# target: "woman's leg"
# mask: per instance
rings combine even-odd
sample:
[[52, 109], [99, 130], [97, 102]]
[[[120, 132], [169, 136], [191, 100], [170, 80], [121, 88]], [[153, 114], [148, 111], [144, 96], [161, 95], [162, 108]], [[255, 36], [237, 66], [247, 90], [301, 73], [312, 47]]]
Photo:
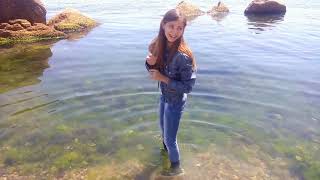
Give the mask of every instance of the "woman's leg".
[[177, 134], [179, 126], [180, 121], [183, 111], [185, 105], [185, 101], [182, 101], [184, 102], [174, 104], [166, 103], [165, 102], [164, 111], [164, 140], [165, 144], [168, 149], [169, 156], [171, 163], [179, 163], [180, 157], [179, 150], [177, 142]]
[[160, 98], [159, 107], [159, 124], [161, 132], [162, 139], [164, 136], [164, 111], [165, 103], [164, 98], [161, 94]]

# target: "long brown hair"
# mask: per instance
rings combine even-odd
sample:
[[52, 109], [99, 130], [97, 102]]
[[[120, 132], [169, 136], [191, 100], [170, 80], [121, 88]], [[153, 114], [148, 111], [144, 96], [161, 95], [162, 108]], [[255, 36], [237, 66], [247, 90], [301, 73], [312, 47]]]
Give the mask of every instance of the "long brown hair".
[[[164, 29], [164, 25], [169, 22], [179, 20], [177, 19], [181, 18], [184, 26], [183, 29], [185, 29], [187, 22], [186, 18], [179, 10], [175, 9], [171, 9], [166, 13], [161, 21], [158, 36], [153, 40], [149, 46], [149, 50], [152, 54], [152, 55], [157, 57], [156, 66], [157, 69], [163, 69], [165, 65], [164, 57], [165, 51], [167, 47], [167, 39], [165, 35]], [[182, 33], [182, 36], [173, 43], [172, 48], [169, 49], [168, 63], [170, 62], [177, 51], [184, 53], [192, 59], [192, 62], [193, 70], [196, 70], [196, 63], [195, 59], [191, 50], [184, 40], [183, 35]]]

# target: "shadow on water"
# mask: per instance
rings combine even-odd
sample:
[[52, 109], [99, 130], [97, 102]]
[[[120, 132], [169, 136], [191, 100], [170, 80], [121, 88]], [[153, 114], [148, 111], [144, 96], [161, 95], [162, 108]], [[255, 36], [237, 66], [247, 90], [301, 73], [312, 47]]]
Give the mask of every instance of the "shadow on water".
[[276, 15], [272, 15], [265, 14], [261, 15], [248, 15], [246, 16], [247, 18], [249, 29], [256, 30], [256, 34], [257, 33], [268, 30], [273, 29], [271, 28], [276, 26], [275, 25], [283, 21], [284, 19], [284, 14]]
[[38, 78], [42, 76], [45, 69], [49, 67], [48, 60], [52, 56], [52, 52], [50, 48], [52, 43], [45, 42], [47, 43], [37, 43], [30, 45], [23, 44], [19, 44], [13, 45], [9, 47], [4, 47], [0, 48], [0, 94], [11, 90], [17, 88], [35, 84], [39, 83], [41, 80]]

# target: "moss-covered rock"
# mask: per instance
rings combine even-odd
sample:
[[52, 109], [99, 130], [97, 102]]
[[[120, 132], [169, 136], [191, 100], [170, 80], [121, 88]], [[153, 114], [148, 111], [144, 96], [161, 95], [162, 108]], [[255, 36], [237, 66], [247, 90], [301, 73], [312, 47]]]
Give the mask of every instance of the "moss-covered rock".
[[181, 1], [177, 6], [176, 9], [178, 10], [187, 17], [188, 20], [195, 19], [193, 18], [204, 14], [204, 12], [197, 6], [189, 2], [185, 1]]
[[53, 28], [41, 23], [34, 23], [33, 25], [28, 21], [24, 19], [17, 19], [15, 20], [10, 20], [9, 23], [4, 23], [0, 24], [0, 45], [4, 45], [19, 42], [34, 42], [49, 39], [57, 39], [66, 38], [66, 34], [60, 31], [58, 31]]
[[90, 18], [85, 16], [78, 11], [73, 9], [67, 9], [65, 10], [49, 20], [48, 25], [55, 28], [56, 30], [61, 31], [66, 33], [77, 32], [85, 31], [97, 26], [97, 22]]
[[208, 11], [209, 14], [220, 13], [227, 13], [229, 12], [229, 8], [223, 3], [219, 1], [217, 5], [213, 7], [210, 11]]
[[229, 12], [229, 8], [223, 3], [219, 1], [217, 5], [213, 7], [212, 8], [212, 9], [207, 12], [208, 14], [212, 16], [212, 18], [218, 21], [222, 20]]
[[86, 32], [97, 25], [97, 22], [92, 19], [81, 14], [79, 11], [71, 9], [67, 9], [54, 17], [49, 21], [47, 25], [40, 23], [31, 23], [25, 19], [14, 19], [7, 21], [9, 22], [0, 23], [0, 46], [3, 45], [18, 43], [23, 42], [34, 42], [51, 39], [62, 39], [70, 37], [66, 33], [82, 32]]

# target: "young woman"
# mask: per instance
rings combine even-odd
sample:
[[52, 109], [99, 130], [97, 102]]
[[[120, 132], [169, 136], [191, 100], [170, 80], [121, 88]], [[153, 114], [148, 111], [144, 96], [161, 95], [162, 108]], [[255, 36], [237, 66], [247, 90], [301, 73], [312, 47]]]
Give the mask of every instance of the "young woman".
[[146, 59], [146, 67], [149, 73], [151, 79], [160, 82], [161, 95], [160, 100], [159, 118], [163, 141], [164, 149], [168, 152], [171, 164], [170, 170], [165, 175], [176, 175], [184, 172], [180, 165], [180, 160], [179, 149], [177, 143], [177, 132], [179, 127], [179, 123], [184, 109], [188, 93], [190, 93], [195, 83], [196, 76], [195, 72], [196, 68], [195, 60], [190, 49], [184, 41], [183, 36], [186, 25], [186, 19], [177, 9], [172, 9], [165, 14], [160, 24], [160, 27], [158, 35], [149, 46], [150, 53]]

